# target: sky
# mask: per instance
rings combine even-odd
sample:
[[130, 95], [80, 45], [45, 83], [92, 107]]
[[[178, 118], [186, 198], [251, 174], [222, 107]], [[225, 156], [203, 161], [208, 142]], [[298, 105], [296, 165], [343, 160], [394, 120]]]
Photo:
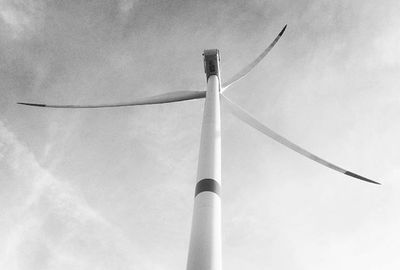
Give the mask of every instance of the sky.
[[222, 106], [222, 181], [223, 269], [266, 269], [285, 270], [341, 269], [390, 270], [399, 269], [398, 251], [400, 247], [400, 141], [400, 2], [396, 0], [309, 1], [176, 1], [106, 0], [86, 1], [0, 0], [0, 269], [14, 270], [115, 269], [185, 269], [190, 230], [203, 104], [203, 99], [163, 105], [92, 110], [60, 110], [17, 106], [16, 102], [78, 104], [128, 101], [140, 97], [181, 90], [204, 90], [206, 85], [201, 53], [206, 49], [218, 48], [221, 53], [221, 77], [228, 79], [257, 56], [275, 37], [284, 25], [289, 24], [285, 34], [268, 56], [245, 78], [225, 92], [228, 97], [277, 132], [314, 153], [342, 167], [383, 183], [379, 186], [364, 183], [321, 166], [280, 145], [244, 124]]

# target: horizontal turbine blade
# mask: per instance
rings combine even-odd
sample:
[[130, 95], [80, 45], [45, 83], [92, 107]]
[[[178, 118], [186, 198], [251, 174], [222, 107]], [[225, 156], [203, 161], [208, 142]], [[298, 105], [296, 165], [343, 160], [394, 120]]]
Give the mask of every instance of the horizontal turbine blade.
[[40, 107], [59, 108], [97, 108], [118, 107], [144, 105], [159, 104], [176, 102], [188, 100], [204, 98], [206, 95], [206, 91], [175, 91], [177, 92], [172, 92], [164, 94], [149, 97], [139, 98], [133, 101], [129, 102], [110, 104], [86, 105], [54, 105], [31, 103], [20, 102], [17, 104], [32, 106]]
[[252, 62], [231, 78], [222, 85], [222, 90], [221, 92], [225, 91], [227, 88], [247, 75], [263, 58], [267, 55], [279, 40], [283, 34], [286, 29], [287, 25], [285, 25], [278, 35], [270, 45]]
[[300, 154], [327, 167], [347, 175], [358, 179], [364, 181], [375, 184], [381, 184], [377, 182], [364, 177], [354, 173], [346, 170], [327, 161], [311, 153], [278, 134], [257, 120], [242, 108], [235, 104], [223, 95], [221, 94], [222, 99], [228, 106], [228, 107], [233, 114], [241, 120], [257, 130], [273, 139], [278, 142]]

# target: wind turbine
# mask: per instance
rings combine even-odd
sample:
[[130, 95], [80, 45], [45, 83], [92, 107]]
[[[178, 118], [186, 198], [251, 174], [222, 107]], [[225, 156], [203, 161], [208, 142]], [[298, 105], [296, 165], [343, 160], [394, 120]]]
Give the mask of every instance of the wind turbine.
[[257, 120], [243, 109], [228, 99], [223, 93], [229, 87], [244, 77], [266, 56], [279, 40], [286, 29], [286, 24], [273, 42], [253, 61], [230, 79], [221, 84], [220, 69], [220, 55], [218, 49], [205, 50], [203, 54], [207, 85], [206, 91], [178, 91], [139, 99], [124, 103], [89, 105], [53, 105], [30, 103], [17, 103], [23, 105], [54, 108], [94, 108], [117, 107], [169, 103], [188, 100], [205, 98], [198, 166], [197, 178], [194, 197], [194, 204], [191, 234], [187, 264], [187, 270], [222, 270], [221, 241], [221, 200], [220, 196], [221, 188], [221, 131], [220, 108], [220, 99], [224, 101], [230, 111], [242, 121], [278, 142], [300, 154], [327, 167], [357, 179], [374, 184], [379, 183], [337, 166], [313, 154], [278, 134]]

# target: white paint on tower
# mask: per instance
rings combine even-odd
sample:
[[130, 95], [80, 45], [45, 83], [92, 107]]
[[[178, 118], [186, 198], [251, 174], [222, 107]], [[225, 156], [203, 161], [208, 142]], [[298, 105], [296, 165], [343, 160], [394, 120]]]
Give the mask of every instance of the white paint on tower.
[[[220, 104], [219, 93], [220, 85], [218, 76], [212, 75], [208, 78], [207, 89], [202, 128], [199, 158], [196, 192], [194, 205], [191, 236], [187, 266], [187, 270], [222, 270], [221, 242], [221, 199], [218, 193], [221, 182], [221, 140], [220, 117]], [[215, 185], [212, 191], [201, 189], [201, 181], [205, 181]]]

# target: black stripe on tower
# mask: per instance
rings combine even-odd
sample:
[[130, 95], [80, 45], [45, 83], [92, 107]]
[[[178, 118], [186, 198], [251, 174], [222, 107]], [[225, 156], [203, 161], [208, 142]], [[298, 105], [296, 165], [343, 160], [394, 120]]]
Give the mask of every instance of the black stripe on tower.
[[215, 194], [220, 195], [220, 184], [216, 181], [212, 179], [203, 179], [196, 184], [195, 193], [195, 198], [199, 193], [207, 191], [217, 193]]

